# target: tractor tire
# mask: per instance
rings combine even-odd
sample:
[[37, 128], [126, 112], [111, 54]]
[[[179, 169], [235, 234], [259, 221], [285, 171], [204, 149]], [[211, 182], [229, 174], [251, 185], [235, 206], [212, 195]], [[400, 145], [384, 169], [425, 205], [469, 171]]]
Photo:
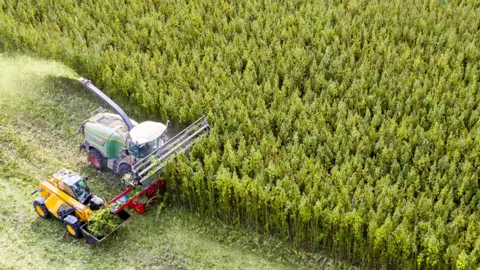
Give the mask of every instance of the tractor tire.
[[106, 166], [107, 161], [106, 160], [102, 153], [101, 153], [97, 150], [95, 148], [91, 148], [89, 149], [88, 158], [89, 160], [92, 165], [98, 170], [103, 170]]
[[75, 238], [79, 238], [83, 237], [83, 235], [80, 226], [81, 228], [81, 224], [78, 220], [74, 215], [68, 215], [63, 221], [66, 229], [69, 235]]
[[45, 198], [42, 197], [38, 197], [34, 200], [33, 204], [34, 208], [37, 213], [41, 218], [46, 219], [50, 217], [50, 214], [44, 203], [45, 203]]
[[120, 164], [118, 170], [118, 175], [119, 173], [120, 177], [123, 177], [125, 174], [130, 173], [132, 172], [132, 168], [129, 164], [125, 163], [121, 163], [123, 164]]

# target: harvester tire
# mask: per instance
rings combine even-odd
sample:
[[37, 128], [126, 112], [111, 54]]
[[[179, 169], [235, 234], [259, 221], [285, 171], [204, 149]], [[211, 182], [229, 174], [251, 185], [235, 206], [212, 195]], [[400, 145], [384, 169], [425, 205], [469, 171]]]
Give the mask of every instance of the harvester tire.
[[80, 238], [83, 236], [80, 226], [81, 228], [81, 224], [78, 220], [74, 215], [69, 215], [63, 220], [64, 222], [65, 227], [70, 236], [74, 237], [75, 238]]
[[132, 172], [132, 168], [129, 164], [125, 163], [121, 163], [123, 164], [120, 164], [118, 170], [118, 175], [119, 173], [120, 177], [123, 177], [125, 174], [130, 173]]
[[92, 149], [89, 149], [88, 157], [90, 162], [96, 169], [101, 170], [105, 168], [106, 166], [106, 160], [104, 156], [97, 150], [94, 148], [90, 148]]
[[41, 197], [38, 197], [34, 200], [33, 205], [35, 210], [40, 217], [46, 219], [50, 217], [50, 214], [47, 209], [44, 203], [45, 202], [45, 198]]

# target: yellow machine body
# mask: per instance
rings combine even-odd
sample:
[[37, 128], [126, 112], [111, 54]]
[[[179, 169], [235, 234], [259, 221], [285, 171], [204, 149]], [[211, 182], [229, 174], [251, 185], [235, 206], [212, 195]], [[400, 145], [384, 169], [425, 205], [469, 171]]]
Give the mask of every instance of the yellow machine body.
[[87, 177], [83, 177], [70, 170], [64, 168], [53, 175], [51, 179], [42, 181], [30, 195], [39, 194], [33, 201], [33, 206], [39, 217], [46, 219], [52, 216], [61, 221], [70, 235], [75, 238], [85, 238], [88, 244], [96, 244], [102, 241], [132, 216], [125, 211], [121, 210], [115, 213], [111, 212], [112, 215], [116, 215], [120, 218], [121, 222], [112, 230], [108, 234], [95, 236], [89, 231], [88, 226], [94, 211], [101, 209], [105, 206], [105, 201], [91, 193], [86, 182]]
[[[67, 206], [73, 207], [75, 211], [75, 215], [80, 222], [87, 222], [90, 218], [93, 212], [89, 207], [83, 204], [78, 201], [71, 195], [67, 193], [69, 190], [63, 182], [62, 180], [54, 176], [52, 179], [46, 180], [39, 184], [38, 188], [39, 190], [39, 195], [45, 199], [45, 205], [49, 212], [56, 217], [60, 219], [60, 217], [58, 213], [61, 208]], [[42, 209], [36, 209], [38, 211]]]

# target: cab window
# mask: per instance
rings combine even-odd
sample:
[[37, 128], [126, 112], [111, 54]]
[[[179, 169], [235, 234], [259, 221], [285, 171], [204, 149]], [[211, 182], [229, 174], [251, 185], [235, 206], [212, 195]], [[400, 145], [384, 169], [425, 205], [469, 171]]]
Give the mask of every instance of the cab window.
[[75, 184], [70, 186], [73, 192], [75, 193], [77, 200], [83, 203], [86, 201], [90, 194], [90, 191], [87, 185], [83, 179], [78, 181]]
[[69, 186], [64, 183], [59, 183], [60, 189], [66, 193], [70, 196], [74, 198], [76, 198], [76, 195], [75, 194], [70, 187], [71, 186]]
[[128, 147], [130, 152], [135, 156], [139, 158], [143, 158], [158, 148], [158, 138], [154, 140], [140, 145], [137, 145], [130, 141], [128, 143]]

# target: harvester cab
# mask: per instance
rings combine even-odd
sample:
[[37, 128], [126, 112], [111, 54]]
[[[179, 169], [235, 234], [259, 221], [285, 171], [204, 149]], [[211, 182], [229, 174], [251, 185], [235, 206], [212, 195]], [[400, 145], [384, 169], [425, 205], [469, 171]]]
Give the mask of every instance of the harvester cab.
[[94, 113], [91, 118], [81, 124], [79, 132], [84, 134], [84, 138], [80, 147], [87, 150], [90, 163], [96, 168], [100, 170], [107, 167], [123, 177], [126, 173], [131, 173], [135, 184], [140, 184], [147, 180], [150, 176], [162, 169], [166, 163], [185, 151], [208, 132], [210, 128], [204, 115], [195, 122], [172, 138], [167, 138], [166, 131], [169, 125], [151, 121], [139, 123], [129, 118], [127, 114], [113, 101], [88, 80], [80, 77], [79, 82], [110, 106], [118, 114], [108, 113], [102, 110]]
[[[43, 181], [39, 185], [31, 194], [39, 193], [39, 195], [34, 201], [33, 205], [35, 210], [40, 217], [45, 219], [52, 216], [63, 222], [68, 233], [73, 237], [78, 238], [85, 237], [88, 243], [98, 243], [100, 240], [92, 236], [84, 227], [90, 219], [93, 213], [106, 205], [104, 200], [92, 194], [86, 182], [85, 178], [70, 170], [63, 169], [54, 174], [52, 178]], [[115, 213], [122, 219], [122, 223], [127, 220], [130, 216], [127, 212], [124, 211]]]
[[140, 123], [131, 130], [127, 139], [127, 147], [128, 151], [138, 159], [145, 157], [151, 153], [166, 142], [167, 138], [165, 134], [164, 134], [168, 126], [160, 123], [149, 121]]

